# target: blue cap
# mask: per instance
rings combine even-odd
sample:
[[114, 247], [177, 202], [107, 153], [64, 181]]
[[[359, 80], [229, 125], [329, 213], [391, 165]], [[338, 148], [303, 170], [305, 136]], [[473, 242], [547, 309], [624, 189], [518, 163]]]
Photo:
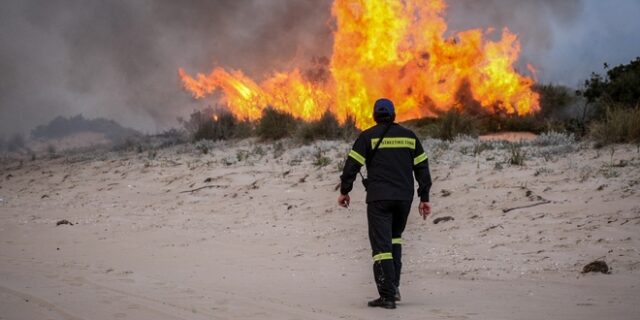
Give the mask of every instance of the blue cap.
[[392, 116], [395, 115], [395, 110], [393, 102], [391, 100], [384, 98], [377, 100], [374, 105], [374, 114], [387, 114]]

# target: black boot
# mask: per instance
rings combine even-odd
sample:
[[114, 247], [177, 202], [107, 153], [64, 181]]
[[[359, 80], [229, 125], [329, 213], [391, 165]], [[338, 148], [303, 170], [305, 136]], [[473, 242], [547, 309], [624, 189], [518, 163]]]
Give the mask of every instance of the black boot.
[[398, 287], [394, 288], [396, 289], [395, 296], [395, 301], [401, 301], [401, 295]]
[[395, 301], [392, 299], [386, 299], [381, 297], [381, 298], [376, 299], [368, 302], [368, 306], [371, 307], [379, 307], [387, 309], [395, 309], [396, 307]]

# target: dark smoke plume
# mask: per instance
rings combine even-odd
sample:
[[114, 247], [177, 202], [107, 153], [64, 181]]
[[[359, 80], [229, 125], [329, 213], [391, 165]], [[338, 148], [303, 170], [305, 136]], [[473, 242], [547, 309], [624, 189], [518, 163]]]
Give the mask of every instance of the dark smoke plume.
[[258, 78], [275, 70], [287, 69], [296, 57], [327, 56], [331, 53], [330, 1], [306, 0], [287, 1], [237, 0], [199, 1], [141, 0], [133, 1], [29, 0], [4, 2], [0, 11], [0, 35], [3, 45], [0, 51], [0, 136], [20, 131], [25, 133], [36, 125], [46, 123], [58, 115], [84, 114], [89, 117], [112, 118], [127, 126], [153, 132], [175, 125], [177, 116], [186, 116], [196, 107], [206, 106], [207, 101], [195, 102], [181, 90], [176, 71], [180, 66], [191, 72], [206, 71], [217, 65], [240, 69]]

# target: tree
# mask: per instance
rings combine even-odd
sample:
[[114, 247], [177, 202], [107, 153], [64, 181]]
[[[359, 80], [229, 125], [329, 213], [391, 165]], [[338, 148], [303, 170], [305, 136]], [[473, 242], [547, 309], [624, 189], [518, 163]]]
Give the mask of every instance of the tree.
[[[601, 107], [607, 105], [616, 105], [625, 108], [631, 108], [640, 105], [640, 56], [628, 64], [620, 65], [608, 70], [606, 76], [602, 76], [594, 72], [589, 79], [585, 80], [584, 85], [584, 90], [577, 92], [586, 98], [588, 103], [595, 103]], [[605, 62], [605, 69], [609, 68]]]

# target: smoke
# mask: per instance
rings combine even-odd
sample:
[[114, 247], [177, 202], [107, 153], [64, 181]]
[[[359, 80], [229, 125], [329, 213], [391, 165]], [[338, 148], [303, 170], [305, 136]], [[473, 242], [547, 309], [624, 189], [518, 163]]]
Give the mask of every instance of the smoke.
[[474, 28], [485, 28], [494, 27], [499, 31], [503, 28], [507, 27], [519, 36], [521, 41], [525, 48], [524, 52], [532, 54], [551, 49], [554, 42], [553, 26], [557, 24], [565, 26], [573, 24], [581, 15], [584, 8], [583, 0], [539, 0], [535, 1], [525, 0], [486, 0], [480, 1], [464, 0], [462, 1], [450, 1], [448, 11], [448, 21], [450, 30], [459, 31]]
[[[156, 132], [176, 124], [176, 117], [189, 115], [193, 109], [207, 106], [211, 100], [194, 101], [181, 90], [176, 71], [181, 66], [188, 72], [208, 71], [215, 66], [239, 69], [257, 79], [276, 70], [286, 70], [317, 57], [330, 56], [332, 43], [330, 9], [332, 0], [231, 0], [201, 1], [145, 0], [129, 1], [67, 0], [4, 1], [0, 16], [0, 135], [27, 131], [58, 116], [68, 116], [80, 113], [89, 118], [102, 117], [116, 120], [125, 126], [148, 132]], [[451, 32], [492, 26], [499, 30], [506, 26], [519, 35], [523, 48], [522, 61], [530, 62], [540, 70], [541, 80], [574, 85], [607, 60], [610, 64], [627, 62], [640, 52], [638, 34], [640, 27], [633, 17], [640, 15], [639, 5], [636, 0], [620, 0], [613, 5], [594, 0], [537, 0], [450, 0], [447, 16]], [[614, 44], [591, 47], [590, 31], [594, 28], [605, 29], [597, 34], [603, 39], [619, 39]], [[612, 60], [606, 58], [621, 41], [625, 44], [624, 50], [629, 57], [618, 56]], [[607, 35], [606, 30], [614, 30], [631, 38], [625, 40], [613, 33]], [[574, 59], [575, 52], [589, 52], [585, 59]], [[630, 26], [627, 31], [614, 27], [621, 21]], [[606, 9], [610, 15], [597, 15]]]
[[176, 117], [188, 115], [194, 108], [206, 106], [208, 101], [195, 102], [181, 90], [176, 70], [183, 66], [188, 72], [207, 71], [216, 65], [240, 69], [257, 78], [274, 71], [290, 68], [291, 61], [314, 56], [328, 56], [331, 51], [330, 9], [331, 1], [305, 0], [290, 1], [234, 0], [197, 1], [147, 0], [131, 1], [29, 0], [4, 2], [0, 15], [0, 38], [3, 44], [0, 54], [0, 135], [27, 131], [36, 125], [46, 123], [59, 115], [67, 116], [81, 113], [90, 118], [99, 117], [114, 119], [124, 125], [149, 132], [155, 132], [176, 124]]
[[525, 71], [525, 63], [531, 63], [538, 71], [538, 81], [545, 83], [554, 83], [576, 88], [594, 71], [601, 73], [606, 72], [602, 68], [604, 62], [614, 65], [628, 63], [640, 54], [640, 19], [640, 2], [636, 0], [620, 0], [613, 2], [590, 0], [459, 0], [450, 2], [447, 17], [450, 30], [457, 31], [473, 28], [487, 28], [493, 26], [499, 31], [506, 26], [519, 37], [522, 47], [519, 69]]

